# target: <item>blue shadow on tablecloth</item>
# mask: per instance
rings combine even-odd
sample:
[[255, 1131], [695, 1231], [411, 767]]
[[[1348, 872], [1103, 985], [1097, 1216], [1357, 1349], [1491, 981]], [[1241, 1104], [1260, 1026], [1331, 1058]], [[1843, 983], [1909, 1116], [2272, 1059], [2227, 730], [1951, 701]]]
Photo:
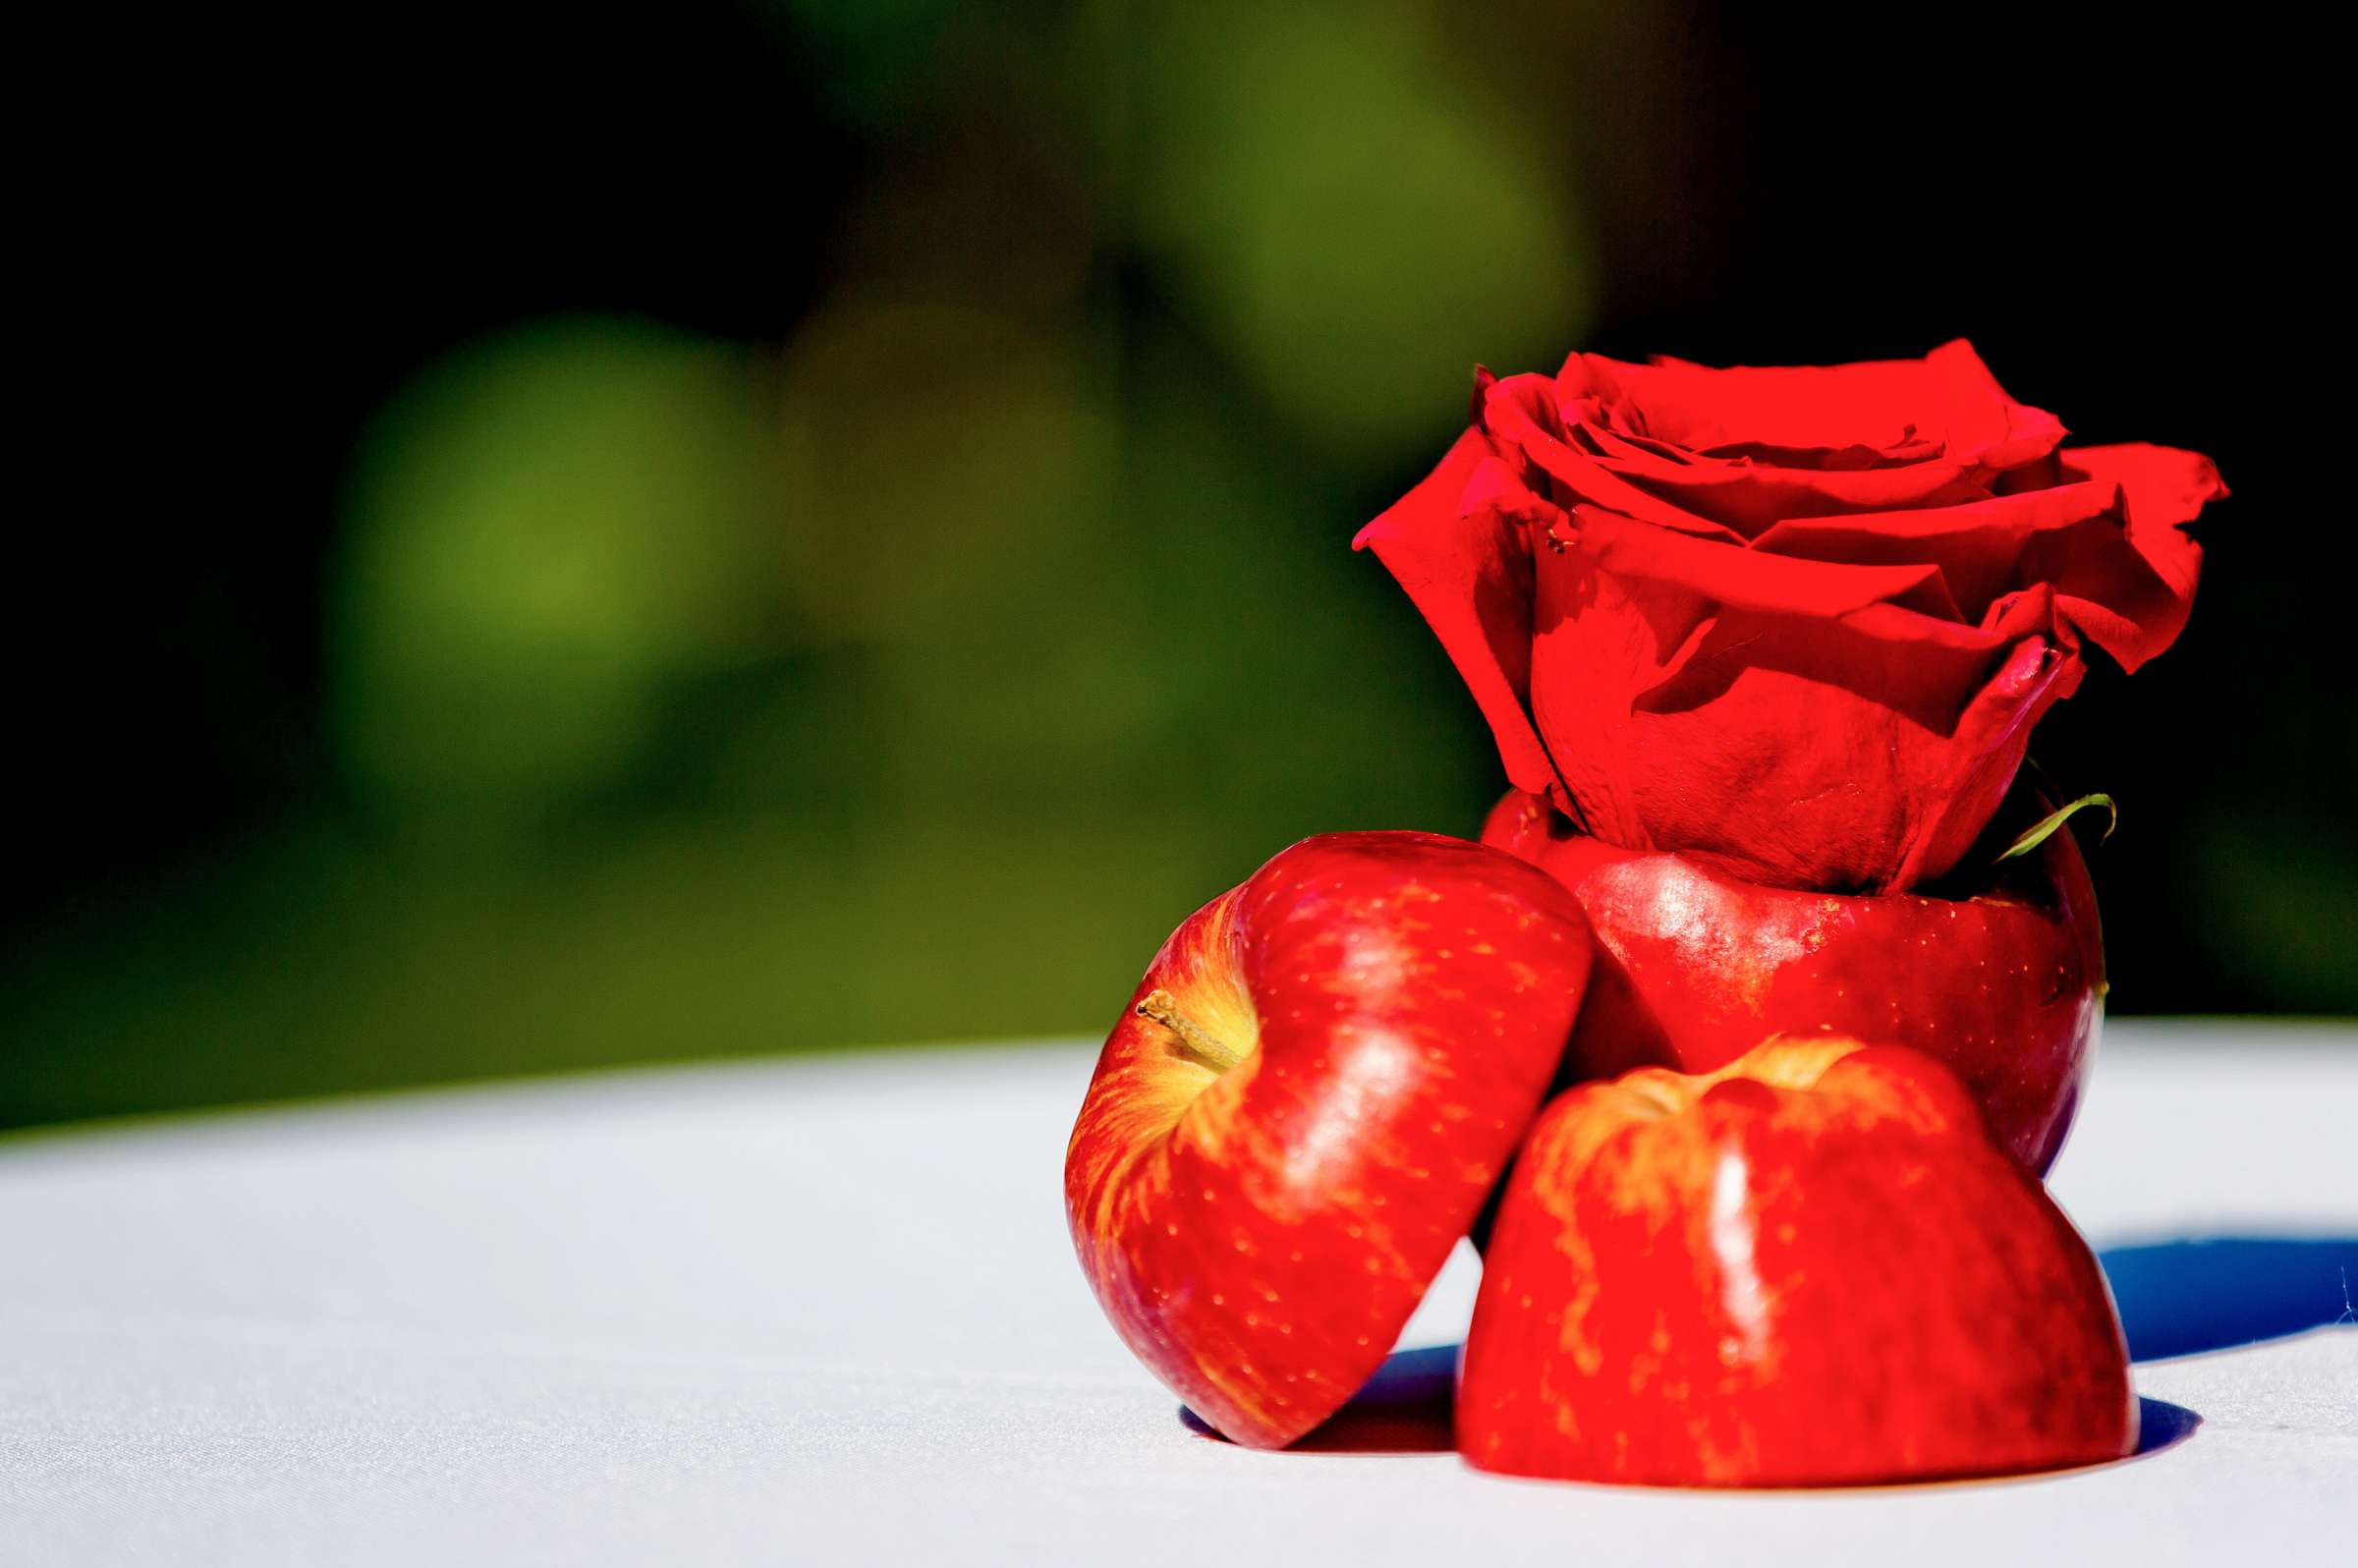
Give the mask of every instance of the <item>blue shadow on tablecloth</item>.
[[[1455, 1371], [1461, 1347], [1452, 1344], [1400, 1350], [1390, 1355], [1353, 1399], [1325, 1423], [1293, 1445], [1293, 1452], [1353, 1453], [1443, 1453], [1454, 1448], [1453, 1424]], [[1217, 1432], [1191, 1410], [1180, 1407], [1181, 1422], [1197, 1434], [1224, 1441]]]
[[2230, 1348], [2358, 1319], [2352, 1308], [2353, 1290], [2358, 1290], [2358, 1238], [2224, 1235], [2115, 1247], [2099, 1255], [2118, 1307], [2133, 1360], [2147, 1362]]
[[[1449, 1345], [1396, 1351], [1346, 1407], [1293, 1446], [1292, 1452], [1374, 1454], [1443, 1453], [1454, 1448], [1453, 1420], [1454, 1374], [1461, 1346]], [[2141, 1396], [2139, 1457], [2156, 1453], [2190, 1437], [2202, 1422], [2195, 1412], [2165, 1401]], [[1179, 1411], [1183, 1425], [1199, 1435], [1216, 1441], [1226, 1440], [1184, 1405]]]
[[[2119, 1309], [2133, 1360], [2141, 1362], [2204, 1353], [2357, 1320], [2358, 1237], [2302, 1238], [2240, 1235], [2188, 1238], [2109, 1248], [2099, 1256]], [[1445, 1345], [1395, 1351], [1348, 1405], [1295, 1446], [1295, 1452], [1422, 1453], [1451, 1449], [1455, 1368], [1461, 1347]], [[2181, 1442], [2201, 1425], [2198, 1414], [2164, 1401], [2141, 1397], [2141, 1456]], [[1193, 1431], [1214, 1439], [1219, 1434], [1184, 1406], [1180, 1417]]]

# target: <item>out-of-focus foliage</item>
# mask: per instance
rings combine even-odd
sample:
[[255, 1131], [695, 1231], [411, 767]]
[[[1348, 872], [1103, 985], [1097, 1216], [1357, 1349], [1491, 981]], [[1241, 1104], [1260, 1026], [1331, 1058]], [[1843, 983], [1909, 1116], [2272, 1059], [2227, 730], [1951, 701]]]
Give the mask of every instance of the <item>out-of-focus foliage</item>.
[[453, 355], [392, 400], [355, 463], [332, 610], [335, 726], [353, 782], [410, 809], [449, 803], [472, 812], [607, 787], [655, 741], [662, 696], [669, 685], [728, 667], [776, 637], [775, 448], [745, 354], [634, 323], [559, 319]]
[[1346, 825], [1472, 828], [1492, 782], [1488, 745], [1446, 668], [1381, 576], [1346, 546], [1364, 513], [1450, 438], [1474, 357], [1545, 357], [1578, 331], [1592, 308], [1573, 173], [1468, 61], [1434, 48], [1441, 8], [1390, 4], [1360, 18], [1246, 6], [1043, 9], [989, 25], [918, 0], [883, 8], [767, 7], [773, 37], [825, 63], [825, 103], [867, 162], [817, 246], [825, 282], [783, 341], [724, 341], [631, 316], [562, 312], [485, 333], [432, 360], [385, 399], [352, 453], [321, 589], [326, 787], [308, 805], [41, 930], [12, 956], [5, 1032], [47, 1046], [9, 1060], [0, 1118], [22, 1120], [648, 1058], [1095, 1029], [1170, 924], [1294, 837]]
[[1544, 155], [1568, 125], [1513, 114], [1450, 67], [1442, 31], [1451, 13], [1407, 4], [1276, 6], [1230, 0], [1175, 9], [1153, 28], [1137, 95], [1138, 209], [1147, 241], [1292, 428], [1329, 448], [1376, 458], [1430, 435], [1435, 390], [1463, 378], [1475, 358], [1509, 364], [1551, 364], [1587, 325], [1589, 254], [1563, 168]]
[[[1484, 728], [1422, 624], [1349, 534], [1422, 474], [1461, 425], [1472, 364], [1547, 369], [1576, 344], [1724, 359], [1912, 353], [1970, 330], [2019, 395], [2077, 417], [2073, 375], [2105, 390], [2092, 439], [2150, 437], [2218, 450], [2242, 507], [2290, 516], [2217, 397], [2189, 401], [2138, 366], [2180, 353], [2112, 245], [2158, 202], [2084, 184], [2070, 200], [2085, 253], [2023, 238], [2027, 199], [1993, 214], [1960, 151], [2056, 143], [1952, 116], [1960, 88], [2005, 98], [1985, 62], [1907, 47], [1905, 69], [1852, 70], [1783, 24], [1756, 35], [1695, 4], [1040, 0], [978, 11], [937, 1], [700, 0], [626, 35], [498, 12], [418, 31], [387, 76], [395, 134], [324, 187], [252, 210], [234, 269], [267, 306], [302, 276], [382, 277], [280, 327], [315, 369], [373, 352], [386, 367], [359, 410], [299, 439], [211, 389], [265, 386], [237, 316], [197, 291], [210, 356], [164, 353], [117, 385], [129, 448], [185, 425], [233, 476], [311, 464], [333, 473], [315, 509], [274, 514], [209, 468], [169, 476], [158, 515], [114, 515], [102, 474], [84, 502], [123, 556], [163, 555], [160, 626], [104, 605], [84, 619], [169, 695], [142, 711], [99, 673], [63, 690], [83, 742], [171, 720], [140, 765], [45, 863], [67, 868], [0, 933], [0, 1124], [645, 1059], [1097, 1030], [1174, 923], [1295, 837], [1345, 826], [1473, 827], [1499, 780]], [[2042, 747], [2065, 786], [2118, 796], [2123, 829], [2098, 863], [2115, 931], [2115, 1005], [2194, 973], [2164, 1003], [2330, 1008], [2358, 1004], [2358, 868], [2319, 822], [2310, 778], [2350, 766], [2349, 725], [2288, 657], [2255, 712], [2235, 664], [2285, 584], [2218, 548], [2185, 644], [2133, 683], [2093, 680]], [[2190, 757], [2167, 727], [2232, 702], [2261, 762], [2230, 766], [2218, 723]], [[2158, 73], [2128, 71], [2089, 121], [2120, 138]], [[424, 100], [461, 129], [414, 169]], [[353, 215], [339, 253], [312, 230], [331, 196]], [[322, 77], [309, 117], [332, 119], [353, 82]], [[44, 648], [43, 681], [72, 683], [76, 664]], [[269, 587], [230, 593], [228, 561]]]

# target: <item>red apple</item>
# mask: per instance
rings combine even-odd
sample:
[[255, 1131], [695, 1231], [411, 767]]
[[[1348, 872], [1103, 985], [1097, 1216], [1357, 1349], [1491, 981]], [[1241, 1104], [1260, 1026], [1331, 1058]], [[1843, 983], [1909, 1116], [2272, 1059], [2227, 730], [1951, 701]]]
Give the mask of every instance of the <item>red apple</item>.
[[1768, 1042], [1710, 1076], [1648, 1069], [1570, 1091], [1544, 1112], [1510, 1176], [1467, 1344], [1457, 1415], [1460, 1448], [1477, 1467], [1532, 1477], [1696, 1486], [1824, 1485], [2010, 1473], [2104, 1461], [2133, 1451], [2137, 1420], [2122, 1330], [2097, 1260], [2036, 1181], [1991, 1140], [1976, 1105], [1950, 1072], [1919, 1051], [1825, 1039]]
[[1507, 1164], [1555, 1071], [1590, 967], [1591, 940], [1573, 898], [1550, 878], [1500, 852], [1432, 834], [1329, 834], [1295, 845], [1185, 922], [1156, 954], [1104, 1047], [1067, 1150], [1066, 1212], [1083, 1268], [1116, 1329], [1142, 1361], [1218, 1431], [1249, 1447], [1282, 1447], [1326, 1419], [1371, 1375]]
[[[1598, 937], [1598, 969], [1558, 1087], [1655, 1064], [1696, 1073], [1719, 1067], [1770, 1036], [1832, 1033], [1916, 1047], [1941, 1059], [1959, 1075], [1985, 1110], [1997, 1140], [2034, 1172], [2045, 1173], [2060, 1150], [2092, 1063], [2105, 991], [2101, 929], [2090, 876], [2068, 831], [2056, 831], [2032, 853], [2000, 862], [1986, 848], [1979, 876], [1939, 897], [1911, 894], [1848, 896], [1749, 884], [1673, 854], [1623, 851], [1577, 833], [1540, 798], [1514, 792], [1492, 811], [1482, 839], [1544, 868], [1575, 890]], [[2027, 792], [2010, 803], [1993, 839], [2041, 813]]]

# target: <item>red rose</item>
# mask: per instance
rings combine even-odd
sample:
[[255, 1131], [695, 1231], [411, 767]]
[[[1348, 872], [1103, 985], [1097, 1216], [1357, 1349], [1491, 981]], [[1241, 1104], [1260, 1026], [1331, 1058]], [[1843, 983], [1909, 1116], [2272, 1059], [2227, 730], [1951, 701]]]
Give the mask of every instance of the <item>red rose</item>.
[[2177, 637], [2196, 588], [2201, 549], [2181, 529], [2225, 489], [2208, 458], [2150, 444], [2064, 448], [2060, 422], [2008, 397], [1962, 340], [1915, 361], [1716, 369], [1667, 360], [1641, 366], [1576, 353], [1557, 376], [1478, 377], [1474, 423], [1430, 476], [1361, 532], [1431, 623], [1484, 708], [1514, 785], [1545, 796], [1589, 832], [1622, 848], [1674, 850], [1754, 881], [1829, 890], [1897, 891], [1940, 875], [1963, 854], [2008, 790], [2037, 720], [2080, 682], [2085, 638], [2132, 671]]

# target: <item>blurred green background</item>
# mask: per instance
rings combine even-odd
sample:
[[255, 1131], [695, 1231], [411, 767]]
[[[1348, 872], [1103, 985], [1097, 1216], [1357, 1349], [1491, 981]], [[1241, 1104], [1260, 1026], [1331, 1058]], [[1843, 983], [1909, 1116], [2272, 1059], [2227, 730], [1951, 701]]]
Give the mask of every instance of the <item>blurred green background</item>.
[[1472, 365], [1551, 369], [1570, 347], [1751, 361], [1847, 360], [1972, 335], [2012, 391], [2096, 439], [2155, 438], [2214, 452], [2238, 493], [2208, 520], [2209, 573], [2187, 640], [2134, 683], [2099, 676], [2042, 731], [2041, 757], [2065, 784], [2120, 797], [2122, 829], [2099, 856], [2119, 1011], [2358, 1011], [2358, 861], [2345, 803], [2356, 747], [2320, 554], [2342, 510], [2276, 399], [2329, 280], [2233, 109], [2273, 93], [2257, 36], [2206, 39], [2216, 112], [2198, 125], [2156, 90], [2178, 47], [2057, 21], [2039, 55], [1994, 64], [1917, 22], [1861, 31], [1686, 4], [1027, 4], [979, 13], [937, 1], [691, 0], [612, 24], [550, 8], [424, 6], [391, 26], [322, 21], [302, 74], [227, 49], [199, 87], [166, 64], [126, 91], [159, 133], [114, 187], [50, 190], [87, 252], [60, 268], [44, 452], [74, 503], [37, 521], [10, 649], [19, 678], [20, 839], [0, 945], [0, 1125], [672, 1057], [1097, 1031], [1174, 922], [1296, 836], [1350, 825], [1470, 830], [1498, 786], [1494, 754], [1443, 657], [1351, 532], [1422, 474], [1461, 425]]

